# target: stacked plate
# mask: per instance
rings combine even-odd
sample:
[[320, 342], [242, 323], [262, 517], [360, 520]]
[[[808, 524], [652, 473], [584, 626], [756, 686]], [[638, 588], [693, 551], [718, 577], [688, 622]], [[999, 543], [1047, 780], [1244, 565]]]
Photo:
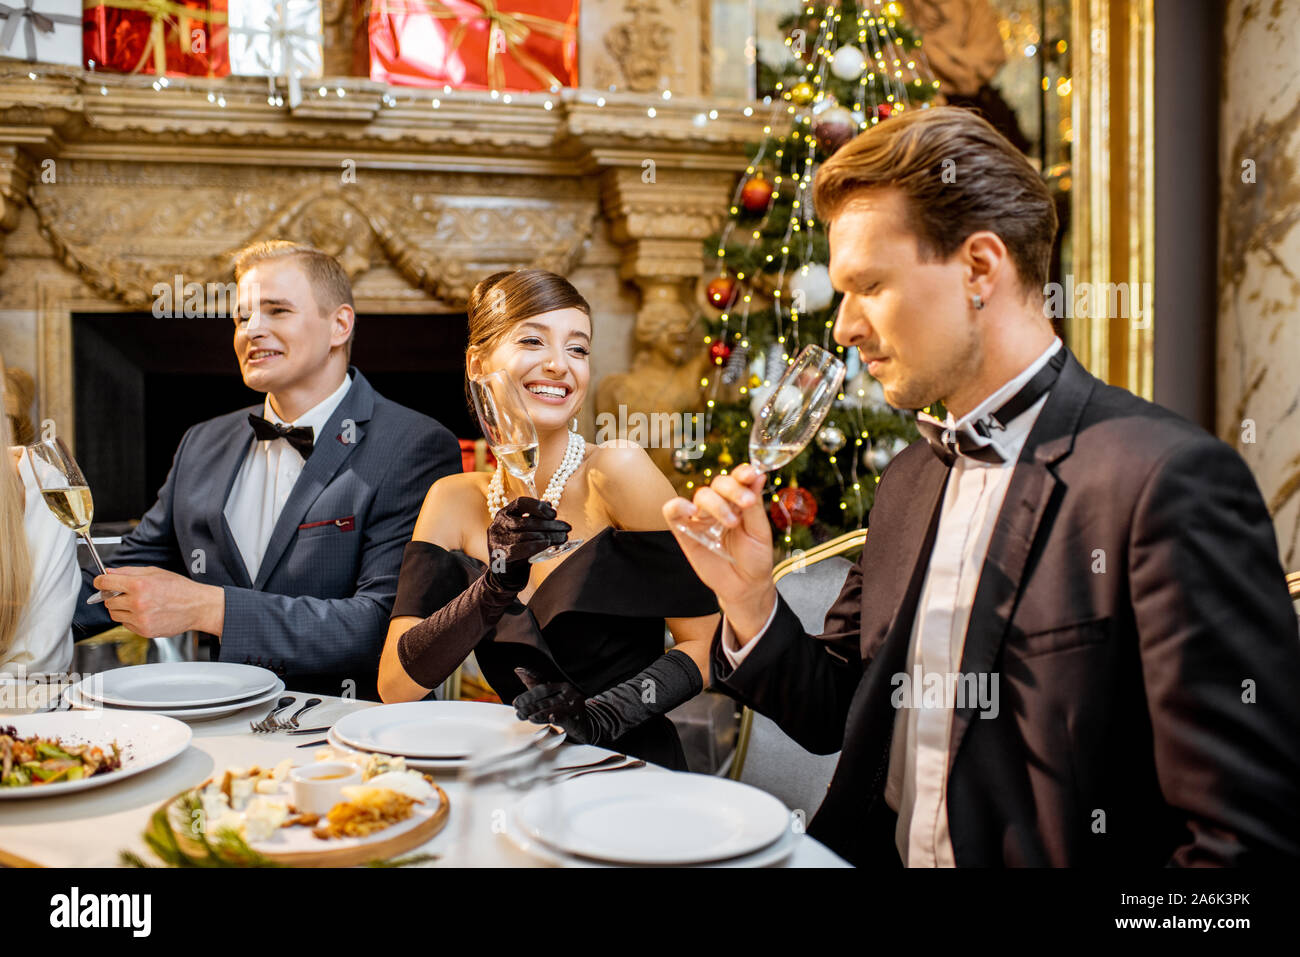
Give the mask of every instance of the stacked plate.
[[275, 701], [284, 690], [284, 683], [270, 670], [255, 666], [224, 662], [168, 662], [125, 667], [88, 676], [66, 690], [65, 699], [74, 709], [86, 710], [107, 708], [147, 712], [188, 720], [215, 718]]
[[388, 705], [356, 711], [339, 720], [330, 730], [327, 741], [340, 750], [403, 756], [410, 767], [427, 771], [461, 768], [474, 759], [503, 756], [524, 751], [550, 733], [549, 728], [519, 721], [510, 706], [478, 702], [421, 701]]
[[521, 849], [552, 864], [567, 866], [652, 866], [757, 867], [776, 865], [792, 853], [799, 836], [785, 807], [778, 799], [751, 786], [723, 778], [680, 772], [650, 772], [588, 773], [533, 792], [516, 805], [505, 833]]

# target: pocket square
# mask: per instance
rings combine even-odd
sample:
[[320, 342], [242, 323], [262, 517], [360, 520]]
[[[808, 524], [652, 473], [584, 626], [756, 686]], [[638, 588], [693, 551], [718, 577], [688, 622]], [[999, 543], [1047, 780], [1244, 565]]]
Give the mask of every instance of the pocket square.
[[343, 517], [301, 524], [297, 527], [302, 530], [323, 526], [332, 525], [337, 526], [339, 530], [345, 532], [354, 530], [355, 524], [355, 519], [353, 515]]

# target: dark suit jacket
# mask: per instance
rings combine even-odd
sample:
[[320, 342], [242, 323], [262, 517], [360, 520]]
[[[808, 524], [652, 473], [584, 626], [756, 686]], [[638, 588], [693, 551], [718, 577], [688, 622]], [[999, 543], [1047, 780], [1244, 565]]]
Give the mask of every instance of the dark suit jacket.
[[[1249, 469], [1232, 449], [1174, 414], [1095, 379], [1070, 355], [1029, 436], [999, 514], [977, 589], [960, 671], [998, 675], [1000, 711], [993, 719], [978, 716], [976, 702], [954, 710], [947, 791], [950, 837], [958, 866], [1247, 864], [1300, 856], [1300, 643], [1269, 516]], [[899, 866], [893, 835], [897, 818], [883, 798], [894, 719], [892, 676], [905, 671], [910, 635], [948, 473], [925, 441], [900, 452], [881, 478], [864, 550], [817, 638], [808, 637], [783, 601], [771, 627], [738, 669], [730, 669], [715, 639], [712, 683], [775, 720], [807, 750], [843, 754], [810, 833], [856, 865]]]
[[[284, 675], [289, 689], [343, 695], [347, 679], [358, 697], [375, 699], [378, 663], [395, 594], [402, 555], [429, 487], [440, 477], [462, 470], [459, 446], [451, 432], [432, 419], [381, 397], [354, 367], [352, 385], [317, 438], [272, 533], [256, 579], [252, 581], [224, 516], [225, 502], [254, 437], [247, 415], [264, 411], [259, 405], [197, 424], [184, 434], [159, 498], [111, 559], [110, 565], [155, 565], [225, 589], [225, 613], [219, 659], [262, 664]], [[92, 634], [114, 625], [102, 605], [86, 606], [93, 574], [86, 571], [75, 623], [80, 634]]]

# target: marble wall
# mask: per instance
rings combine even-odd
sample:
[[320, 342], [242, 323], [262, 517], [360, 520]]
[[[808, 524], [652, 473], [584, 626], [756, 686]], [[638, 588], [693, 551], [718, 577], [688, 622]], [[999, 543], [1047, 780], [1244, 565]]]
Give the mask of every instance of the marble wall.
[[1300, 39], [1300, 0], [1231, 0], [1225, 6], [1222, 101], [1220, 114], [1219, 317], [1217, 344], [1217, 427], [1219, 435], [1238, 449], [1253, 469], [1275, 523], [1282, 560], [1287, 572], [1300, 569], [1300, 199]]

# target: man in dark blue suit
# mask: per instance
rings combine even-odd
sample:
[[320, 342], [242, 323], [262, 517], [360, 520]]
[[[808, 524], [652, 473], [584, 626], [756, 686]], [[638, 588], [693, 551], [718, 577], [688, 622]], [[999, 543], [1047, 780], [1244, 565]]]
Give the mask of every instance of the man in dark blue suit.
[[[192, 426], [183, 437], [157, 501], [122, 544], [105, 576], [86, 574], [75, 624], [80, 634], [92, 634], [117, 622], [152, 638], [196, 629], [219, 637], [221, 660], [264, 664], [281, 674], [291, 690], [375, 698], [377, 668], [403, 555], [426, 492], [437, 479], [461, 469], [458, 442], [440, 423], [381, 397], [349, 362], [355, 315], [349, 278], [333, 258], [308, 246], [279, 241], [254, 244], [237, 255], [235, 270], [239, 293], [233, 343], [246, 386], [266, 394], [265, 403]], [[83, 603], [97, 589], [121, 593], [96, 606]]]

